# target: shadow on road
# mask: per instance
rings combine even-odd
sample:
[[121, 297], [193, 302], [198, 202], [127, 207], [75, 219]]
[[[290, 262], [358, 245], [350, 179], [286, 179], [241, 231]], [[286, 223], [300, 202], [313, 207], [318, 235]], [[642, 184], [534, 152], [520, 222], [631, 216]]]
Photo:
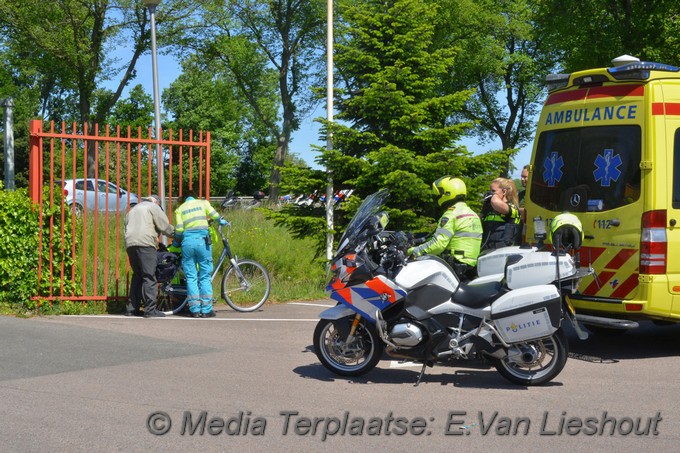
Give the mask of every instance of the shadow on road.
[[571, 327], [567, 326], [567, 332], [570, 348], [570, 355], [574, 358], [585, 357], [594, 360], [587, 360], [599, 363], [615, 363], [619, 361], [647, 358], [671, 357], [680, 355], [680, 324], [660, 326], [644, 320], [637, 329], [632, 329], [625, 332], [613, 332], [609, 334], [591, 334], [587, 340], [579, 340]]
[[[501, 376], [492, 365], [482, 361], [461, 361], [456, 365], [438, 364], [433, 367], [427, 367], [425, 374], [419, 385], [436, 384], [461, 388], [526, 390], [527, 387], [510, 383]], [[421, 369], [419, 364], [408, 369], [402, 368], [390, 368], [390, 363], [396, 363], [396, 361], [385, 354], [376, 367], [365, 375], [353, 377], [343, 377], [334, 374], [317, 362], [312, 364], [297, 367], [293, 371], [303, 378], [326, 382], [335, 382], [339, 381], [354, 384], [416, 384]], [[552, 381], [543, 386], [561, 386], [563, 383]], [[302, 352], [313, 352], [313, 346], [309, 345]]]

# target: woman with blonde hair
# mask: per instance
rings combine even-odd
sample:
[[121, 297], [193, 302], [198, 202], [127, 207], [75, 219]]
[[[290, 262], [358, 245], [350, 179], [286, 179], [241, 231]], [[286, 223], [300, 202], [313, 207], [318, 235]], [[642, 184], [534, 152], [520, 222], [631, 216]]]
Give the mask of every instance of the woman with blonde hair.
[[482, 250], [493, 249], [520, 244], [520, 216], [518, 195], [516, 186], [513, 180], [505, 178], [495, 178], [490, 185], [490, 190], [486, 195], [481, 217], [483, 228]]

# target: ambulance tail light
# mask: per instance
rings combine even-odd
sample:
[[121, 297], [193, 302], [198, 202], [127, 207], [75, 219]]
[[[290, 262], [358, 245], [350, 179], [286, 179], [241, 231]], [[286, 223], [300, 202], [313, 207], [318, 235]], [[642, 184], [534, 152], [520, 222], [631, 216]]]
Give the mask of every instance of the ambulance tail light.
[[667, 262], [667, 247], [666, 224], [667, 215], [665, 210], [645, 211], [642, 217], [642, 224], [640, 252], [639, 274], [665, 274]]

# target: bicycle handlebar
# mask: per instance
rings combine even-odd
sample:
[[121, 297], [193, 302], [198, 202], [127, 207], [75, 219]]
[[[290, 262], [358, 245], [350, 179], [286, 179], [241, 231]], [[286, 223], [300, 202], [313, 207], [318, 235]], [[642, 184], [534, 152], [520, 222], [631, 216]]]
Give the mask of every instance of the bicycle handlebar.
[[231, 229], [232, 224], [231, 223], [227, 221], [227, 225], [221, 225], [219, 222], [217, 225], [217, 230], [219, 234], [223, 240], [226, 240], [226, 238], [223, 232], [222, 231], [223, 226], [225, 226], [229, 227], [229, 231], [230, 233]]

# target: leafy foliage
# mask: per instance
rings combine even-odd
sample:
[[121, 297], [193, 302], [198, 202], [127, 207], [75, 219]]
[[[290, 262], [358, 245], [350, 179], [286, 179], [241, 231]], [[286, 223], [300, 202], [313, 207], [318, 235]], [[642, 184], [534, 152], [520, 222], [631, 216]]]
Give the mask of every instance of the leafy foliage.
[[629, 54], [645, 60], [678, 65], [680, 52], [680, 21], [677, 14], [677, 2], [672, 0], [637, 1], [597, 0], [586, 2], [575, 0], [543, 0], [537, 3], [540, 7], [540, 15], [537, 19], [538, 26], [544, 31], [551, 46], [551, 52], [559, 59], [563, 71], [570, 72], [591, 68], [610, 66], [612, 59], [624, 54]]
[[[321, 0], [293, 0], [284, 2], [267, 0], [228, 0], [222, 13], [227, 16], [221, 24], [223, 32], [209, 47], [213, 57], [233, 76], [241, 94], [275, 142], [273, 158], [270, 163], [269, 192], [271, 200], [278, 199], [280, 179], [279, 170], [287, 160], [291, 133], [299, 128], [301, 116], [308, 112], [311, 106], [309, 94], [305, 89], [315, 74], [320, 61], [316, 56], [322, 44], [325, 3]], [[268, 92], [272, 87], [277, 91], [277, 109], [273, 112], [269, 109], [262, 109], [260, 93], [264, 90]]]
[[[163, 98], [165, 106], [175, 119], [168, 123], [172, 128], [211, 131], [211, 193], [225, 195], [231, 188], [250, 194], [256, 189], [265, 187], [275, 145], [270, 137], [266, 133], [262, 134], [262, 126], [257, 117], [254, 117], [229, 74], [222, 71], [219, 65], [206, 55], [201, 54], [185, 59], [182, 63], [183, 72], [164, 93]], [[266, 93], [262, 93], [260, 103], [275, 111], [271, 95], [268, 99]], [[173, 162], [179, 162], [176, 155]], [[242, 185], [237, 187], [239, 181]]]
[[[544, 77], [556, 66], [556, 55], [549, 52], [540, 28], [536, 25], [537, 9], [535, 2], [524, 0], [508, 2], [493, 0], [447, 0], [441, 9], [447, 19], [439, 32], [439, 39], [459, 45], [461, 51], [447, 79], [451, 86], [460, 89], [474, 89], [474, 93], [468, 100], [458, 117], [474, 123], [472, 131], [484, 144], [498, 139], [503, 150], [517, 149], [527, 145], [533, 139], [535, 115], [544, 95]], [[510, 152], [501, 176], [507, 176], [512, 168]]]
[[[70, 280], [73, 263], [70, 254], [72, 239], [69, 227], [64, 229], [64, 237], [49, 236], [50, 224], [56, 229], [61, 229], [61, 198], [50, 204], [49, 192], [46, 188], [43, 195], [42, 216], [42, 227], [40, 223], [40, 212], [30, 200], [26, 188], [15, 191], [0, 190], [0, 236], [3, 240], [0, 244], [0, 302], [21, 304], [30, 309], [35, 308], [35, 303], [29, 299], [33, 296], [44, 294], [52, 294], [52, 288], [59, 288], [64, 284], [64, 293], [72, 294], [75, 288]], [[43, 249], [43, 260], [39, 263], [39, 237], [42, 233], [44, 248], [49, 248], [49, 254]], [[67, 210], [65, 223], [71, 220]], [[41, 270], [39, 282], [37, 269], [40, 265]], [[53, 293], [58, 294], [58, 290]]]

